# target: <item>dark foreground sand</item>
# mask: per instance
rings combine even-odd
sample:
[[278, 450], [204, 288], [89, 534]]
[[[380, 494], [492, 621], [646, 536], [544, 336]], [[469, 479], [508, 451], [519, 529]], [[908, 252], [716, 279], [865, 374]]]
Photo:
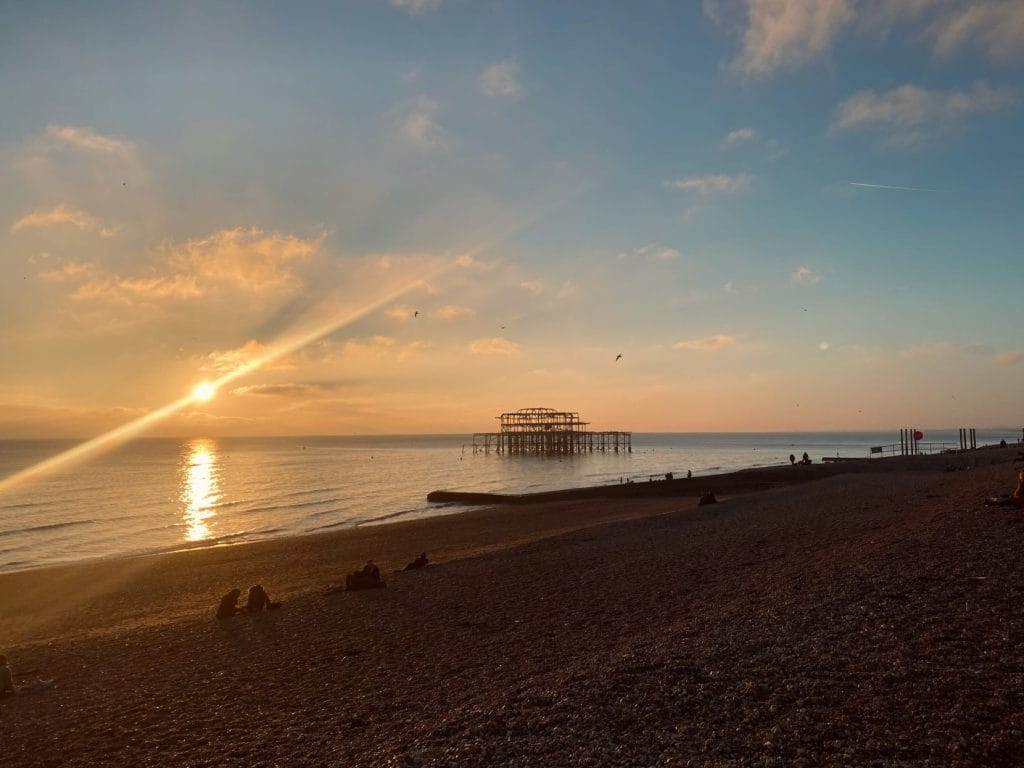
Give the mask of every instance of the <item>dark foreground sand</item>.
[[[583, 500], [514, 507], [328, 535], [0, 576], [0, 645], [16, 671], [36, 668], [58, 682], [52, 691], [0, 699], [1, 765], [561, 766], [904, 765], [1012, 766], [1024, 763], [1024, 511], [983, 507], [982, 498], [1013, 489], [1014, 450], [958, 458], [970, 471], [943, 472], [945, 462], [887, 463], [806, 483], [727, 498], [722, 504], [696, 509], [693, 499]], [[425, 549], [435, 563], [422, 571], [387, 575], [387, 590], [328, 595], [322, 589], [371, 556], [389, 573]], [[279, 612], [217, 622], [212, 612], [221, 593], [257, 582], [286, 603]]]

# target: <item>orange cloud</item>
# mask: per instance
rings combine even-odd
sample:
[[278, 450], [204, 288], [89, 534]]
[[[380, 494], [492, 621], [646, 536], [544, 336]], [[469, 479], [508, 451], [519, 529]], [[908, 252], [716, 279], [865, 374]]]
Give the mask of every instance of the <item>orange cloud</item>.
[[516, 343], [500, 337], [484, 338], [475, 340], [469, 345], [468, 350], [470, 353], [480, 355], [501, 355], [508, 356], [519, 353], [521, 349], [520, 345]]
[[41, 272], [39, 274], [39, 278], [45, 282], [58, 283], [71, 282], [88, 277], [95, 273], [96, 269], [96, 265], [92, 263], [72, 261], [68, 261], [59, 267]]
[[445, 305], [431, 313], [431, 317], [443, 320], [451, 321], [466, 317], [472, 317], [477, 313], [471, 308], [454, 305]]
[[61, 204], [49, 210], [37, 210], [22, 216], [11, 225], [11, 232], [15, 233], [27, 229], [43, 228], [53, 225], [70, 225], [87, 232], [97, 232], [101, 237], [108, 238], [117, 234], [119, 228], [106, 226], [97, 219], [83, 211]]
[[679, 350], [704, 351], [715, 351], [730, 346], [735, 345], [736, 341], [734, 337], [726, 335], [714, 335], [706, 338], [686, 341], [679, 341], [672, 345], [672, 349]]

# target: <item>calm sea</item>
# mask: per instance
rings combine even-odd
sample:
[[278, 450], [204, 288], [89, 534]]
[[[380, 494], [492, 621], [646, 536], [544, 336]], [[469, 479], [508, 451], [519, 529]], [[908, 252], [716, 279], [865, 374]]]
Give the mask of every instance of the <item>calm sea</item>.
[[[788, 455], [808, 452], [817, 463], [823, 456], [868, 457], [870, 446], [898, 443], [898, 432], [634, 434], [632, 453], [597, 453], [558, 458], [474, 454], [463, 435], [354, 437], [139, 439], [89, 462], [0, 495], [0, 571], [11, 571], [113, 556], [166, 551], [317, 532], [450, 513], [473, 513], [465, 508], [427, 504], [425, 495], [435, 489], [500, 492], [526, 492], [645, 479], [667, 473], [705, 475], [743, 468], [788, 463]], [[76, 441], [40, 440], [0, 440], [0, 479], [72, 447]], [[979, 444], [1017, 441], [1020, 430], [978, 431]], [[957, 431], [928, 432], [926, 440], [957, 445]]]

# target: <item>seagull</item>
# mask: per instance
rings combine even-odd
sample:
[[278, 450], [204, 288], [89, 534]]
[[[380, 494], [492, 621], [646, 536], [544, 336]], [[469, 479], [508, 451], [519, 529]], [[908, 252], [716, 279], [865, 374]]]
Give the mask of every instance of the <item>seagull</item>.
[[414, 318], [418, 317], [419, 314], [418, 310], [414, 312]]
[[615, 359], [616, 363], [618, 360], [622, 358], [622, 354], [620, 352], [616, 357]]

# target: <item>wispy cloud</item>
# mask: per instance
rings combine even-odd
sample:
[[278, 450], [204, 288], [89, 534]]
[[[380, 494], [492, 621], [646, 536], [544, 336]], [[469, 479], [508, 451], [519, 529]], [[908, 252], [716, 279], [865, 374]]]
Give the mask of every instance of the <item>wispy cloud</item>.
[[321, 250], [322, 238], [307, 239], [275, 232], [239, 228], [219, 231], [210, 236], [167, 247], [163, 255], [163, 263], [136, 276], [101, 275], [78, 288], [73, 295], [74, 299], [129, 304], [137, 300], [188, 299], [229, 291], [258, 296], [288, 294], [298, 287], [299, 281], [293, 270], [294, 266], [310, 259]]
[[[743, 47], [732, 66], [743, 74], [754, 77], [761, 77], [780, 69], [792, 68], [804, 64], [827, 50], [838, 35], [855, 17], [853, 0], [745, 0], [746, 12], [746, 27], [743, 33]], [[711, 20], [721, 19], [715, 3], [705, 3], [705, 13]]]
[[523, 95], [525, 89], [519, 79], [519, 63], [512, 58], [489, 65], [480, 76], [479, 81], [480, 90], [486, 95], [493, 97], [510, 97]]
[[450, 304], [440, 307], [429, 314], [433, 318], [448, 321], [452, 321], [475, 316], [476, 312], [472, 308]]
[[391, 319], [405, 322], [413, 318], [416, 311], [413, 307], [406, 305], [398, 305], [385, 310], [384, 314]]
[[729, 133], [723, 138], [721, 142], [723, 146], [729, 146], [735, 144], [754, 141], [758, 140], [758, 133], [753, 129], [748, 127], [734, 130]]
[[702, 176], [690, 176], [664, 182], [664, 187], [686, 191], [694, 191], [702, 195], [721, 193], [726, 194], [734, 194], [749, 189], [755, 177], [745, 173], [740, 173], [732, 176], [721, 174]]
[[70, 147], [87, 152], [122, 156], [126, 157], [134, 154], [137, 148], [135, 143], [123, 138], [101, 134], [89, 127], [71, 126], [64, 126], [51, 124], [46, 127], [45, 136], [54, 143]]
[[39, 273], [39, 278], [45, 282], [56, 283], [61, 283], [72, 282], [88, 278], [96, 273], [97, 267], [94, 263], [74, 261], [69, 261], [59, 266]]
[[795, 270], [791, 276], [791, 280], [794, 284], [801, 285], [816, 285], [822, 280], [821, 276], [810, 267], [805, 265], [801, 265]]
[[475, 340], [469, 344], [468, 349], [469, 352], [476, 355], [495, 355], [508, 356], [516, 354], [521, 351], [520, 345], [509, 340], [499, 337], [483, 338]]
[[617, 254], [617, 259], [622, 260], [629, 258], [638, 258], [659, 261], [670, 261], [680, 259], [683, 254], [677, 249], [653, 243], [647, 245]]
[[290, 398], [305, 398], [320, 397], [352, 386], [345, 382], [291, 382], [289, 383], [265, 384], [257, 384], [241, 386], [230, 390], [230, 394], [237, 396], [254, 396]]
[[61, 204], [51, 209], [34, 211], [23, 216], [11, 224], [11, 232], [16, 233], [23, 230], [49, 227], [53, 225], [70, 225], [82, 231], [98, 233], [102, 237], [107, 238], [115, 236], [119, 228], [107, 226], [94, 217], [83, 211]]
[[426, 97], [420, 97], [415, 106], [399, 123], [400, 132], [408, 139], [420, 146], [430, 149], [445, 149], [447, 145], [447, 132], [435, 121], [435, 116], [438, 111], [437, 103]]
[[938, 190], [926, 188], [921, 188], [904, 186], [877, 184], [861, 182], [847, 182], [851, 186], [866, 188], [891, 190], [906, 191], [929, 192], [937, 192]]
[[409, 14], [418, 15], [439, 8], [441, 4], [441, 0], [387, 0], [389, 5], [406, 10]]
[[676, 342], [672, 345], [672, 349], [676, 350], [699, 351], [717, 351], [736, 344], [736, 339], [732, 336], [719, 334], [703, 338]]
[[987, 345], [951, 343], [947, 342], [938, 342], [929, 344], [912, 345], [899, 350], [899, 356], [912, 359], [923, 359], [936, 358], [952, 354], [966, 354], [984, 356], [993, 354], [994, 350]]
[[536, 280], [521, 281], [520, 286], [534, 295], [540, 295], [546, 290], [546, 286], [544, 282], [538, 279]]
[[1007, 65], [1024, 61], [1024, 4], [1017, 0], [976, 0], [951, 10], [934, 21], [928, 31], [933, 43], [933, 49], [937, 55], [945, 56], [962, 47], [971, 47], [979, 49], [995, 63]]
[[883, 136], [885, 147], [912, 147], [929, 141], [960, 126], [972, 114], [1001, 111], [1017, 105], [1020, 100], [1016, 89], [1009, 87], [996, 87], [980, 80], [967, 90], [935, 91], [908, 84], [880, 93], [870, 90], [859, 91], [838, 105], [830, 132], [857, 130], [875, 131]]
[[[236, 348], [223, 350], [216, 350], [207, 354], [203, 359], [201, 366], [201, 371], [221, 374], [241, 369], [256, 360], [265, 359], [272, 350], [271, 347], [253, 339]], [[262, 370], [288, 370], [294, 368], [295, 364], [291, 357], [283, 357], [261, 366]]]

